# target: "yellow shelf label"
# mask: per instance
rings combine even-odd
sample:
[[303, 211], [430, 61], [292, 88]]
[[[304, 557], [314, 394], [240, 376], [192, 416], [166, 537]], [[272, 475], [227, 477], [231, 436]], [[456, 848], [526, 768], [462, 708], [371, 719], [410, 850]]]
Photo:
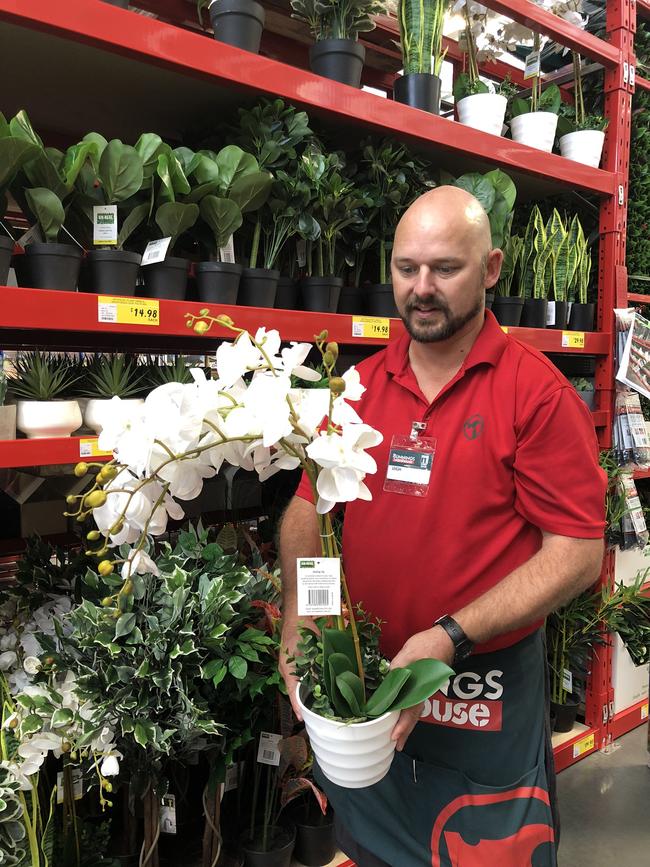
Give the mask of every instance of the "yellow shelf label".
[[584, 349], [585, 345], [585, 332], [567, 331], [562, 331], [562, 340], [561, 344], [563, 348], [577, 348]]
[[113, 296], [100, 296], [98, 298], [98, 323], [105, 323], [134, 324], [153, 326], [159, 326], [160, 322], [159, 300]]
[[352, 337], [361, 337], [375, 339], [388, 339], [390, 335], [390, 319], [386, 318], [362, 316], [352, 316]]
[[112, 452], [108, 451], [103, 451], [98, 448], [98, 440], [97, 436], [92, 438], [82, 438], [80, 441], [79, 454], [80, 458], [95, 457], [103, 457], [107, 456], [112, 457]]
[[595, 743], [595, 736], [593, 733], [573, 744], [573, 757], [574, 759], [594, 749]]
[[649, 704], [647, 703], [641, 707], [641, 719], [643, 720], [648, 719], [649, 713]]

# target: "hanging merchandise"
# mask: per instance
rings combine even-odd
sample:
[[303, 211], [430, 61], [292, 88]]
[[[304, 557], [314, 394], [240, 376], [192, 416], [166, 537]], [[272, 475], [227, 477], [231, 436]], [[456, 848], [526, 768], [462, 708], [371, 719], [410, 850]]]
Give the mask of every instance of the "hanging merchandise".
[[626, 510], [622, 516], [621, 522], [624, 542], [622, 546], [624, 549], [637, 546], [643, 548], [647, 545], [650, 537], [647, 526], [644, 513], [633, 477], [628, 473], [622, 473], [620, 480], [626, 503]]
[[[619, 368], [615, 378], [650, 400], [650, 322], [638, 313], [630, 311], [629, 317], [619, 319], [619, 311], [615, 311], [617, 315], [617, 323], [622, 322], [627, 328], [625, 332], [625, 341], [619, 360]], [[617, 329], [619, 349], [623, 331]]]

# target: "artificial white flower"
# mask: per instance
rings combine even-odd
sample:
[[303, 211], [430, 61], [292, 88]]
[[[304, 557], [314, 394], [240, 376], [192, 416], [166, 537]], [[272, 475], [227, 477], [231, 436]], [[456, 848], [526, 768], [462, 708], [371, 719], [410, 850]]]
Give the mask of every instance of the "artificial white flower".
[[14, 650], [5, 651], [0, 654], [0, 671], [9, 671], [16, 665], [17, 661], [17, 655]]
[[216, 354], [216, 362], [219, 379], [225, 388], [235, 384], [248, 371], [257, 369], [261, 358], [259, 350], [255, 347], [248, 334], [241, 334], [233, 343], [223, 342], [218, 348]]
[[115, 754], [111, 754], [106, 756], [103, 760], [100, 767], [100, 773], [105, 777], [115, 776], [119, 774], [119, 762]]
[[[33, 784], [30, 779], [30, 775], [26, 772], [25, 764], [19, 764], [15, 762], [5, 761], [0, 762], [0, 766], [8, 771], [10, 775], [18, 785], [21, 791], [29, 791], [33, 789]], [[27, 767], [27, 770], [32, 770], [31, 767]], [[37, 772], [38, 768], [37, 769], [31, 772]]]
[[26, 673], [30, 675], [35, 675], [41, 671], [42, 665], [40, 661], [37, 657], [33, 656], [29, 656], [24, 659], [23, 666]]
[[147, 464], [149, 453], [153, 440], [153, 436], [147, 432], [147, 428], [144, 424], [144, 405], [121, 400], [119, 397], [113, 397], [105, 415], [103, 427], [98, 439], [98, 448], [104, 451], [114, 452], [119, 461], [134, 468], [138, 473], [142, 472]]
[[131, 551], [124, 563], [121, 570], [122, 579], [126, 581], [132, 574], [152, 574], [156, 576], [160, 575], [159, 569], [151, 557], [141, 549], [140, 551]]

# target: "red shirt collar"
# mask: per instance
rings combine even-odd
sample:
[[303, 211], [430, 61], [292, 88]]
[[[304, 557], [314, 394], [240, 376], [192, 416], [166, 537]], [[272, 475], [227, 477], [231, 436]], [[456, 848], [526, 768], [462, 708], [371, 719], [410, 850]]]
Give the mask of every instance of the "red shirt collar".
[[[463, 365], [464, 371], [483, 363], [496, 366], [506, 346], [508, 339], [490, 310], [486, 310], [484, 323]], [[398, 375], [404, 372], [409, 363], [408, 351], [411, 339], [406, 331], [401, 337], [387, 346], [385, 357], [385, 368], [388, 374]]]

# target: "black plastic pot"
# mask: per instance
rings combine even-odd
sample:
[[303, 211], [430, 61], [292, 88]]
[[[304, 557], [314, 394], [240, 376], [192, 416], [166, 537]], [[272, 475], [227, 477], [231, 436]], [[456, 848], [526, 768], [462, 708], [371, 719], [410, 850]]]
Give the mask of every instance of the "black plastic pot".
[[209, 8], [209, 13], [214, 32], [214, 38], [219, 41], [258, 54], [265, 21], [264, 8], [255, 0], [215, 0]]
[[66, 244], [38, 242], [28, 245], [25, 250], [25, 259], [20, 270], [21, 286], [68, 291], [75, 291], [80, 269], [82, 254], [82, 250], [75, 246]]
[[86, 266], [87, 272], [83, 287], [80, 280], [79, 287], [80, 291], [88, 291], [106, 295], [125, 296], [133, 296], [142, 255], [133, 252], [118, 250], [91, 250], [86, 257]]
[[577, 331], [593, 331], [595, 316], [595, 303], [578, 303], [574, 302], [571, 307], [569, 319], [569, 329]]
[[129, 0], [101, 0], [111, 6], [112, 5], [120, 8], [127, 9], [129, 5]]
[[500, 325], [511, 327], [516, 327], [520, 325], [521, 317], [524, 304], [524, 299], [519, 297], [501, 296], [495, 296], [492, 307], [492, 311]]
[[492, 308], [495, 297], [495, 293], [487, 293], [486, 291], [485, 300], [485, 308], [491, 310]]
[[318, 312], [328, 312], [333, 313], [337, 311], [343, 283], [343, 279], [329, 275], [321, 277], [306, 277], [301, 280], [301, 286], [302, 308], [307, 311]]
[[547, 299], [535, 299], [531, 298], [525, 300], [524, 308], [521, 319], [521, 325], [524, 327], [545, 328], [547, 319]]
[[441, 80], [438, 76], [431, 73], [413, 73], [400, 76], [394, 81], [394, 100], [433, 114], [439, 114], [441, 94]]
[[386, 317], [398, 317], [398, 313], [395, 304], [392, 284], [373, 284], [366, 289], [366, 305], [367, 314], [371, 316]]
[[195, 270], [197, 292], [199, 301], [208, 303], [227, 304], [233, 305], [237, 303], [237, 299], [241, 275], [243, 270], [241, 265], [236, 263], [208, 262], [197, 263]]
[[296, 843], [294, 851], [294, 858], [302, 865], [306, 867], [322, 867], [332, 861], [336, 853], [336, 844], [333, 819], [329, 818], [324, 824], [304, 824], [296, 819]]
[[252, 840], [245, 837], [242, 841], [242, 847], [245, 854], [245, 867], [290, 867], [296, 836], [296, 827], [282, 828], [278, 826], [271, 826], [268, 831], [275, 836], [275, 848], [270, 851], [260, 851], [259, 840], [261, 833], [261, 828], [256, 829]]
[[581, 390], [576, 389], [576, 393], [580, 398], [586, 405], [590, 411], [593, 411], [595, 407], [595, 390]]
[[282, 309], [296, 310], [299, 306], [300, 292], [300, 288], [299, 281], [295, 279], [286, 277], [279, 277], [275, 299], [275, 308]]
[[140, 294], [146, 297], [170, 300], [184, 300], [187, 288], [189, 261], [185, 258], [169, 257], [162, 261], [142, 267], [141, 272], [144, 279], [144, 285], [140, 290]]
[[270, 308], [274, 307], [277, 286], [280, 275], [280, 271], [261, 268], [245, 268], [242, 273], [237, 303], [243, 306], [264, 307]]
[[352, 315], [357, 314], [361, 315], [365, 313], [365, 309], [364, 294], [360, 287], [352, 286], [344, 286], [341, 290], [337, 310], [338, 313]]
[[14, 242], [11, 238], [4, 236], [0, 236], [0, 285], [6, 285], [14, 246]]
[[579, 703], [571, 704], [557, 704], [551, 701], [551, 718], [553, 722], [553, 730], [557, 732], [570, 732], [574, 725], [579, 707]]
[[355, 40], [347, 39], [325, 39], [317, 42], [311, 46], [309, 53], [310, 67], [313, 72], [323, 77], [359, 88], [361, 81], [361, 75], [365, 58], [365, 47]]
[[548, 326], [550, 328], [564, 330], [567, 328], [568, 314], [569, 311], [568, 302], [564, 301], [555, 301], [555, 321], [554, 325]]

